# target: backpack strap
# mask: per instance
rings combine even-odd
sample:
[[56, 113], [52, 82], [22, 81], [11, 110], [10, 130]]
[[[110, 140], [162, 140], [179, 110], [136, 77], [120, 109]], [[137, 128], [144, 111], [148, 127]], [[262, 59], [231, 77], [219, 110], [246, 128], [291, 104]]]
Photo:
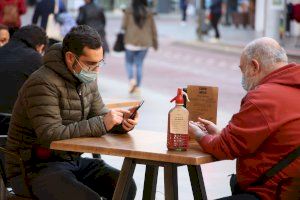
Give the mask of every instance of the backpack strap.
[[262, 185], [277, 173], [286, 167], [291, 163], [297, 158], [300, 156], [300, 146], [291, 152], [278, 163], [274, 165], [271, 169], [268, 170], [254, 182], [251, 184], [249, 185], [251, 186], [255, 186]]

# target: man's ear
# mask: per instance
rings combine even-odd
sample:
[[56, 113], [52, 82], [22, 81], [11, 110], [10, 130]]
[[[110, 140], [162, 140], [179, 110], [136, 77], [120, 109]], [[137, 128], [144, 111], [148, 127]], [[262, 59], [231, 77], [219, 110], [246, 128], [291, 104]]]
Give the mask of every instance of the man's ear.
[[43, 44], [39, 44], [41, 45], [36, 45], [36, 47], [35, 48], [38, 53], [43, 54], [45, 50], [45, 45]]
[[254, 76], [260, 73], [261, 69], [260, 65], [256, 59], [252, 59], [251, 62], [251, 68], [249, 74], [250, 76]]
[[69, 65], [73, 65], [75, 58], [74, 60], [74, 55], [70, 52], [69, 51], [65, 53], [65, 60], [68, 66]]

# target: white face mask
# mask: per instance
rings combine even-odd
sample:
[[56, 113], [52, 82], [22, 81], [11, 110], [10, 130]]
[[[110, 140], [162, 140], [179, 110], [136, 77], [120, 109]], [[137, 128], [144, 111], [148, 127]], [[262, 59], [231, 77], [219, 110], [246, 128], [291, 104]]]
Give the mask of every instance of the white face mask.
[[85, 83], [89, 83], [95, 81], [97, 79], [98, 73], [96, 72], [92, 72], [86, 71], [82, 69], [81, 70], [79, 73], [76, 73], [74, 70], [73, 74], [82, 82]]
[[96, 80], [98, 76], [98, 72], [94, 71], [87, 71], [83, 69], [83, 67], [79, 61], [79, 60], [76, 59], [77, 64], [79, 64], [81, 68], [81, 71], [78, 73], [77, 74], [74, 70], [73, 72], [74, 76], [76, 76], [80, 81], [84, 83], [88, 83], [92, 82]]
[[243, 74], [242, 72], [242, 79], [241, 84], [244, 90], [249, 91], [254, 88], [255, 82], [257, 82], [253, 79], [255, 78], [251, 78], [247, 77], [248, 72], [247, 68]]

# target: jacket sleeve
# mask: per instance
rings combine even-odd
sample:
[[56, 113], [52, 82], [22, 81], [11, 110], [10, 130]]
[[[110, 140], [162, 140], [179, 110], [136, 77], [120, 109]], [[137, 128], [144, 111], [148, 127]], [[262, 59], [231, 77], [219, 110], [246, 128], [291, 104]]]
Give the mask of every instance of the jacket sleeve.
[[109, 111], [109, 109], [107, 108], [103, 102], [101, 95], [100, 95], [96, 81], [90, 84], [93, 84], [91, 88], [93, 89], [94, 100], [91, 105], [90, 111], [88, 117], [88, 119], [96, 116], [102, 116], [106, 115]]
[[107, 133], [101, 116], [96, 116], [89, 119], [71, 123], [67, 125], [63, 125], [62, 122], [61, 112], [59, 104], [59, 95], [55, 86], [54, 86], [42, 79], [42, 77], [36, 80], [27, 83], [25, 92], [24, 96], [25, 108], [29, 119], [36, 134], [38, 140], [43, 146], [48, 148], [52, 141], [81, 137], [97, 137]]
[[228, 125], [222, 131], [220, 135], [207, 135], [202, 138], [199, 142], [203, 149], [214, 156], [219, 159], [234, 159], [238, 157], [244, 156], [255, 152], [271, 133], [269, 126], [263, 114], [256, 105], [249, 101], [245, 101], [242, 105], [239, 113], [235, 114], [232, 118]]
[[151, 29], [152, 31], [153, 47], [156, 51], [158, 48], [157, 30], [156, 25], [154, 20], [154, 16], [152, 14], [151, 16], [151, 27], [152, 25]]

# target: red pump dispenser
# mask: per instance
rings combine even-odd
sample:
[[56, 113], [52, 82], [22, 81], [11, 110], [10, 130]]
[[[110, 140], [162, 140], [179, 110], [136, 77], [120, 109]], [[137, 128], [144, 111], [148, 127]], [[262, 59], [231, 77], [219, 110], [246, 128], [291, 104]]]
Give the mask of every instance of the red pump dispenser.
[[188, 123], [189, 113], [187, 109], [183, 106], [184, 102], [183, 95], [187, 95], [186, 94], [181, 88], [178, 88], [177, 92], [177, 96], [172, 99], [171, 102], [175, 101], [176, 105], [176, 106], [169, 111], [168, 118], [168, 129], [167, 144], [167, 148], [170, 150], [184, 151], [188, 149], [189, 138], [188, 131]]

